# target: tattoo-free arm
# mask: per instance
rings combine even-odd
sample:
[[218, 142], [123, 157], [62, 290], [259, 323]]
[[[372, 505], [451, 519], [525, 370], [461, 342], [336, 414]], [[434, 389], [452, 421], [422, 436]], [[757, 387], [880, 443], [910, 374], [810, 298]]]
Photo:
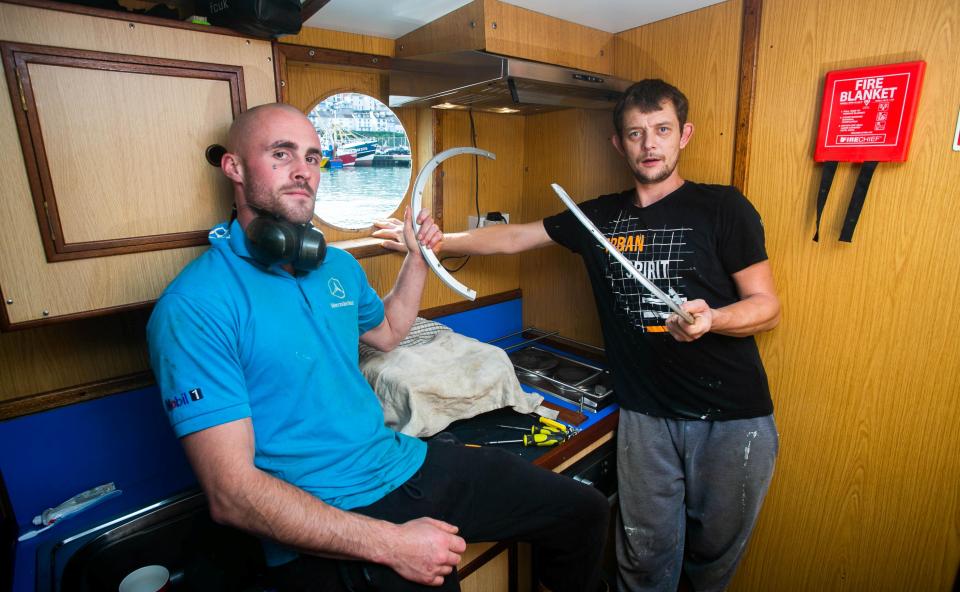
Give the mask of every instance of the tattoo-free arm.
[[780, 313], [780, 304], [776, 293], [770, 263], [766, 260], [752, 265], [732, 275], [740, 298], [737, 302], [717, 309], [712, 309], [701, 299], [690, 301], [683, 304], [684, 309], [694, 315], [695, 323], [691, 325], [672, 314], [665, 324], [672, 336], [679, 341], [693, 341], [709, 331], [735, 337], [745, 337], [772, 329], [779, 323]]
[[740, 337], [752, 335], [773, 329], [779, 322], [780, 314], [780, 304], [776, 292], [771, 267], [768, 261], [762, 261], [748, 267], [732, 275], [740, 297], [738, 302], [715, 310], [712, 331], [726, 335]]
[[454, 526], [428, 518], [421, 518], [399, 525], [336, 509], [297, 487], [271, 476], [254, 466], [254, 435], [251, 420], [243, 419], [202, 430], [181, 438], [183, 446], [207, 496], [211, 514], [214, 520], [276, 541], [310, 554], [358, 559], [388, 565], [406, 579], [430, 585], [439, 585], [458, 563], [465, 544]]
[[443, 235], [430, 216], [429, 211], [425, 209], [418, 214], [418, 222], [421, 226], [419, 233], [415, 237], [412, 227], [409, 210], [405, 211], [405, 218], [399, 230], [407, 253], [393, 289], [383, 300], [384, 306], [384, 321], [379, 325], [360, 336], [362, 342], [383, 351], [391, 351], [408, 333], [418, 314], [428, 268], [417, 246], [418, 240], [430, 248], [434, 248], [442, 239]]
[[[525, 224], [499, 224], [457, 233], [446, 233], [435, 252], [439, 255], [478, 255], [513, 254], [549, 245], [553, 242], [544, 228], [543, 220]], [[382, 245], [389, 250], [406, 251], [406, 244], [400, 240], [402, 223], [395, 219], [374, 221], [378, 229], [371, 235], [377, 238], [386, 239]]]

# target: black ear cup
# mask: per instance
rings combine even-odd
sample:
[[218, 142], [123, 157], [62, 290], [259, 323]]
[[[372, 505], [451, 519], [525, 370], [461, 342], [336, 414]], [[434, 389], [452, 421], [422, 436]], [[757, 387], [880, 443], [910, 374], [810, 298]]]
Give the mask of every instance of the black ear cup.
[[324, 235], [322, 231], [310, 225], [302, 227], [301, 239], [299, 253], [293, 264], [296, 269], [303, 271], [309, 271], [318, 267], [324, 260], [327, 248]]
[[326, 253], [326, 243], [322, 231], [309, 225], [296, 225], [286, 221], [259, 216], [247, 225], [245, 232], [248, 250], [257, 261], [267, 266], [275, 264], [292, 264], [294, 268], [300, 271], [310, 271], [316, 269], [322, 263]]

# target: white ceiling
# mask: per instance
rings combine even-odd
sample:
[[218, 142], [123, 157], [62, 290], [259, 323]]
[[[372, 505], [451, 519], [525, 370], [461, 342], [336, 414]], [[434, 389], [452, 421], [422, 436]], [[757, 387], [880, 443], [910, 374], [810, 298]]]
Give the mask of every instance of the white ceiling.
[[[332, 0], [303, 24], [312, 27], [396, 39], [470, 2], [470, 0]], [[565, 20], [612, 33], [616, 33], [718, 3], [725, 0], [578, 0], [503, 0], [507, 3]]]

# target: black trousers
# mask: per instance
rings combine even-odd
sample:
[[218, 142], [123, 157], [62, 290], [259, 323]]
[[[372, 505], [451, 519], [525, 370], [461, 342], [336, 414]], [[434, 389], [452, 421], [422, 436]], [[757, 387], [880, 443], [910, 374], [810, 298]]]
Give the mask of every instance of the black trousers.
[[[473, 448], [434, 440], [429, 443], [426, 459], [421, 469], [402, 486], [372, 505], [352, 510], [357, 513], [396, 523], [427, 516], [456, 525], [466, 542], [518, 541], [531, 542], [539, 580], [554, 592], [590, 592], [597, 588], [609, 510], [606, 498], [595, 489], [533, 465], [505, 451], [493, 448]], [[424, 586], [406, 580], [386, 566], [361, 562], [340, 561], [304, 555], [297, 560], [272, 570], [273, 584], [282, 592], [321, 591], [456, 591], [460, 589], [456, 571], [448, 576], [441, 587]]]

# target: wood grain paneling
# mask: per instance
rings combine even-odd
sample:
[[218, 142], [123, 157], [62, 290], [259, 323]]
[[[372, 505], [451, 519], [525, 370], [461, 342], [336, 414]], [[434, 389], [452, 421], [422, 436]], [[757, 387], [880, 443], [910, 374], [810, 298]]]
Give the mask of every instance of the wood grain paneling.
[[539, 13], [496, 0], [484, 0], [484, 11], [486, 49], [490, 52], [576, 68], [599, 73], [612, 74], [614, 70], [614, 35], [610, 33]]
[[[5, 297], [15, 302], [6, 306], [7, 319], [12, 323], [69, 315], [152, 300], [197, 251], [190, 249], [116, 256], [111, 259], [67, 261], [48, 266], [32, 209], [25, 164], [20, 148], [11, 103], [0, 100], [0, 136], [7, 139], [0, 146], [0, 159], [9, 165], [4, 174], [4, 193], [0, 201], [5, 229], [0, 239], [4, 252], [19, 254], [0, 261], [0, 281]], [[0, 39], [112, 53], [124, 53], [195, 62], [235, 64], [244, 68], [248, 103], [254, 105], [273, 100], [273, 90], [269, 43], [141, 24], [131, 28], [124, 22], [0, 3]], [[119, 131], [104, 139], [117, 145], [112, 162], [121, 167], [133, 166], [138, 170], [155, 170], [137, 165], [145, 160], [144, 154], [123, 151], [124, 135], [143, 135], [149, 126]], [[197, 148], [197, 160], [207, 144], [221, 139], [226, 130], [206, 127], [187, 131]], [[204, 188], [168, 186], [192, 198]], [[87, 176], [100, 184], [114, 178], [105, 171], [100, 177]], [[177, 129], [178, 119], [156, 123]], [[216, 123], [221, 113], [209, 113], [209, 121]], [[4, 79], [0, 93], [7, 97], [8, 89]], [[126, 191], [138, 191], [137, 185], [131, 185]], [[151, 158], [163, 160], [167, 155], [157, 155]]]
[[[45, 327], [0, 334], [0, 409], [8, 403], [28, 396], [78, 384], [94, 382], [106, 377], [121, 376], [147, 370], [149, 362], [146, 350], [144, 328], [148, 314], [142, 310], [104, 318], [93, 318]], [[0, 411], [0, 417], [9, 415]]]
[[396, 57], [409, 57], [432, 53], [465, 50], [484, 49], [484, 0], [473, 0], [473, 1], [401, 37], [396, 40]]
[[311, 27], [303, 27], [298, 35], [290, 36], [284, 36], [278, 40], [284, 43], [302, 45], [389, 56], [395, 56], [394, 48], [395, 44], [394, 40], [371, 36], [329, 30]]
[[753, 108], [755, 100], [756, 66], [759, 50], [760, 22], [763, 0], [743, 0], [743, 14], [741, 28], [740, 64], [736, 128], [734, 142], [734, 159], [732, 177], [732, 184], [743, 193], [749, 168], [750, 130], [753, 120]]
[[741, 31], [742, 0], [729, 0], [706, 8], [617, 34], [615, 74], [628, 79], [660, 78], [678, 87], [688, 98], [690, 105], [688, 120], [696, 126], [693, 138], [683, 153], [679, 164], [682, 177], [700, 182], [730, 184], [734, 153]]
[[[0, 104], [0, 153], [3, 187], [0, 200], [0, 251], [18, 254], [4, 259], [0, 271], [5, 310], [11, 322], [58, 317], [81, 311], [73, 304], [79, 300], [106, 309], [119, 302], [146, 302], [156, 298], [173, 276], [203, 249], [196, 248], [46, 264], [10, 103], [4, 99]], [[248, 107], [275, 100], [270, 42], [125, 21], [0, 3], [0, 40], [198, 62], [236, 65], [243, 68]], [[0, 333], [0, 400], [7, 401], [148, 370], [146, 348], [142, 338], [142, 314], [134, 312], [11, 333]], [[149, 129], [136, 125], [133, 129], [115, 129], [111, 139], [118, 143], [118, 154], [124, 158], [165, 159], [163, 146], [143, 154], [125, 154], [123, 148], [129, 136], [144, 136]], [[23, 289], [10, 278], [29, 278], [35, 288]], [[0, 96], [9, 96], [5, 80], [0, 82]], [[197, 137], [198, 144], [204, 146], [213, 139]], [[203, 188], [182, 188], [194, 195]], [[202, 149], [196, 153], [198, 162], [202, 159]], [[135, 184], [128, 191], [141, 189]]]
[[[25, 158], [36, 158], [39, 174], [32, 190], [49, 261], [204, 244], [209, 227], [221, 219], [226, 206], [221, 175], [200, 158], [185, 162], [183, 156], [205, 148], [196, 142], [205, 129], [217, 130], [214, 138], [222, 141], [233, 117], [243, 109], [241, 69], [210, 65], [213, 71], [195, 70], [190, 62], [137, 63], [116, 54], [83, 51], [82, 60], [70, 55], [71, 50], [17, 46], [12, 55], [22, 64], [18, 73], [25, 92], [31, 140], [25, 148]], [[158, 102], [153, 98], [167, 96], [198, 97], [198, 101]], [[116, 129], [141, 129], [141, 133], [118, 139]], [[194, 201], [184, 204], [184, 195], [195, 194]]]
[[287, 66], [287, 90], [290, 104], [305, 112], [309, 111], [324, 99], [334, 94], [345, 92], [356, 92], [366, 94], [382, 100], [386, 98], [381, 87], [381, 78], [378, 73], [367, 71], [354, 71], [322, 65], [288, 61]]
[[476, 0], [421, 27], [397, 40], [396, 55], [406, 57], [441, 52], [482, 49], [495, 53], [608, 74], [614, 71], [614, 36], [609, 33], [552, 17], [496, 0]]
[[461, 591], [466, 592], [478, 592], [505, 591], [509, 590], [509, 552], [505, 550], [498, 555], [484, 564], [483, 566], [469, 574], [461, 583]]
[[[581, 110], [567, 110], [528, 117], [525, 131], [523, 221], [532, 222], [565, 209], [550, 187], [550, 183], [558, 183], [578, 202], [631, 187], [634, 180], [625, 164], [610, 142], [613, 131], [611, 113]], [[579, 257], [559, 245], [521, 254], [520, 286], [524, 294], [523, 317], [525, 326], [533, 325], [546, 330], [558, 330], [566, 337], [602, 347], [599, 323], [587, 274]]]
[[[960, 561], [960, 401], [959, 314], [953, 303], [960, 299], [960, 266], [949, 250], [960, 241], [960, 213], [955, 204], [960, 178], [960, 154], [950, 148], [960, 97], [960, 5], [954, 0], [920, 0], [907, 6], [893, 0], [842, 3], [822, 1], [783, 0], [764, 2], [747, 192], [762, 214], [783, 307], [782, 325], [760, 341], [776, 405], [781, 444], [776, 474], [756, 531], [732, 590], [796, 590], [949, 591]], [[923, 59], [928, 61], [909, 158], [905, 163], [879, 164], [852, 245], [836, 241], [858, 167], [841, 163], [824, 216], [819, 244], [813, 242], [816, 194], [821, 168], [812, 161], [824, 75], [828, 70]], [[925, 311], [928, 302], [938, 310], [932, 318]]]

